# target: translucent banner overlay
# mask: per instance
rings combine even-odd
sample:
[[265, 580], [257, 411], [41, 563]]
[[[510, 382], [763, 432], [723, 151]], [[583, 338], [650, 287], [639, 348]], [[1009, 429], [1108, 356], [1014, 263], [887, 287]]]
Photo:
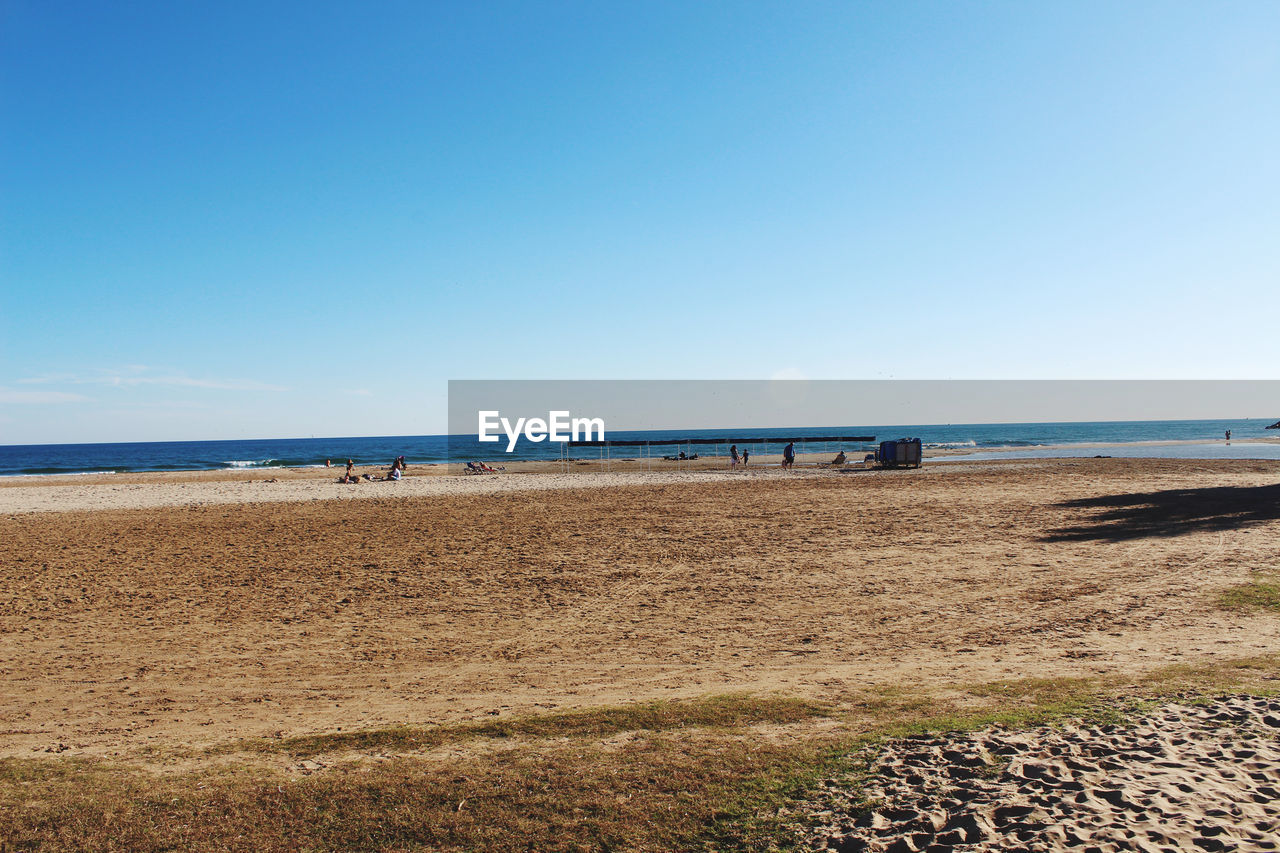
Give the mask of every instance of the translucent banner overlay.
[[780, 462], [789, 443], [798, 454], [843, 453], [850, 458], [874, 451], [881, 441], [919, 437], [928, 457], [966, 453], [968, 458], [1096, 455], [1089, 448], [1123, 446], [1126, 455], [1183, 456], [1190, 458], [1280, 458], [1280, 429], [1266, 430], [1280, 418], [1280, 380], [1095, 381], [783, 380], [450, 380], [448, 461], [501, 465], [504, 461], [678, 458], [730, 455], [735, 444], [761, 461]]

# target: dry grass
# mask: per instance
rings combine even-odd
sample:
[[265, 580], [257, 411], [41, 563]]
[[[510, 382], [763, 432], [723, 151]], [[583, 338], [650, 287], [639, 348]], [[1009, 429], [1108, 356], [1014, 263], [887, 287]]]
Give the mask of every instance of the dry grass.
[[[423, 731], [405, 729], [245, 743], [243, 770], [210, 770], [158, 777], [135, 767], [88, 761], [0, 760], [0, 824], [9, 827], [9, 849], [154, 851], [180, 849], [230, 850], [339, 849], [553, 850], [668, 849], [698, 835], [701, 825], [725, 816], [717, 810], [733, 783], [787, 775], [815, 758], [822, 741], [742, 736], [758, 727], [783, 728], [828, 714], [820, 705], [784, 699], [716, 696], [702, 702], [660, 703]], [[323, 773], [302, 777], [251, 759], [275, 752], [295, 757], [353, 750], [418, 750], [443, 744], [461, 745], [482, 738], [510, 738], [518, 742], [498, 753], [481, 750], [446, 760], [420, 755], [342, 762]]]
[[[77, 759], [0, 760], [0, 819], [7, 850], [509, 850], [764, 850], [784, 846], [794, 837], [780, 808], [830, 775], [856, 773], [877, 741], [918, 732], [1036, 724], [1064, 717], [1119, 715], [1132, 706], [1119, 700], [1229, 691], [1269, 692], [1280, 679], [1280, 657], [1264, 657], [1205, 667], [1171, 667], [1136, 680], [1040, 679], [971, 686], [942, 694], [904, 689], [872, 692], [839, 709], [785, 699], [720, 696], [699, 702], [657, 703], [427, 730], [398, 729], [241, 743], [233, 764], [158, 775], [135, 766]], [[344, 754], [349, 757], [309, 776], [280, 766], [278, 760]], [[503, 750], [465, 748], [494, 739], [504, 742]], [[421, 751], [448, 744], [449, 757]], [[351, 751], [392, 755], [351, 759]]]
[[830, 708], [822, 703], [788, 698], [723, 695], [696, 701], [649, 702], [626, 706], [577, 711], [479, 723], [429, 727], [395, 727], [345, 733], [330, 733], [276, 740], [262, 739], [228, 747], [220, 751], [248, 748], [262, 752], [283, 752], [299, 757], [349, 750], [420, 751], [478, 738], [499, 739], [518, 738], [598, 738], [633, 731], [663, 731], [695, 727], [734, 728], [761, 723], [787, 724], [831, 714]]

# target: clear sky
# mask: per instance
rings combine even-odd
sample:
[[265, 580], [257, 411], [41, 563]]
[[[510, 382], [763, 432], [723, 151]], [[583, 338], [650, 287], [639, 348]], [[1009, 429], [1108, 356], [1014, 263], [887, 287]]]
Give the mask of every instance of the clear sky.
[[1275, 378], [1280, 346], [1280, 3], [378, 3], [86, 3], [0, 1], [0, 443], [432, 433], [444, 430], [448, 378]]

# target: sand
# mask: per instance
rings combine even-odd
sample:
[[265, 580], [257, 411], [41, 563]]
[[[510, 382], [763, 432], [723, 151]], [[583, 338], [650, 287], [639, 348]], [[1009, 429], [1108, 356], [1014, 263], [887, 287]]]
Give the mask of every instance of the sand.
[[[1280, 542], [1280, 463], [1083, 459], [943, 464], [902, 472], [761, 469], [453, 477], [434, 475], [346, 488], [317, 477], [217, 479], [183, 476], [8, 485], [0, 490], [0, 757], [119, 756], [139, 763], [259, 736], [288, 736], [402, 724], [419, 725], [739, 691], [842, 701], [876, 687], [938, 688], [1019, 678], [1140, 674], [1174, 662], [1202, 664], [1280, 651], [1280, 619], [1222, 609], [1219, 592], [1272, 570]], [[1014, 834], [1034, 824], [1109, 833], [1128, 802], [1195, 815], [1150, 850], [1209, 838], [1226, 799], [1239, 801], [1242, 846], [1274, 818], [1233, 793], [1231, 773], [1275, 773], [1270, 746], [1212, 741], [1195, 709], [1172, 708], [1130, 733], [985, 734], [988, 751], [1013, 750], [1007, 789], [973, 787], [971, 815], [990, 846], [1008, 842], [992, 809], [1025, 801], [1045, 815], [1010, 821]], [[1068, 767], [1054, 749], [1087, 751], [1097, 737], [1125, 757], [1120, 766], [1086, 762], [1033, 798], [1036, 767]], [[1147, 761], [1124, 745], [1158, 739], [1170, 767]], [[1238, 699], [1228, 712], [1268, 716], [1277, 710]], [[882, 840], [838, 824], [827, 839]], [[962, 775], [967, 758], [929, 771]], [[1045, 827], [1033, 840], [1068, 844]], [[910, 809], [937, 811], [922, 798]]]
[[[441, 492], [413, 493], [414, 481], [347, 489], [322, 483], [206, 484], [8, 489], [0, 529], [6, 555], [0, 570], [0, 672], [9, 688], [0, 699], [0, 754], [27, 754], [61, 744], [84, 754], [127, 752], [148, 745], [205, 745], [243, 736], [307, 733], [341, 726], [423, 723], [737, 690], [784, 692], [833, 699], [870, 684], [939, 684], [1026, 676], [1136, 672], [1173, 662], [1243, 656], [1280, 650], [1278, 621], [1216, 608], [1216, 592], [1272, 565], [1280, 538], [1273, 495], [1280, 465], [1108, 460], [937, 466], [919, 471], [748, 475], [688, 474], [437, 479]], [[362, 499], [296, 499], [295, 486], [313, 497], [360, 492]], [[59, 511], [26, 512], [38, 491]], [[240, 503], [239, 488], [280, 499]]]
[[169, 474], [134, 475], [115, 482], [78, 483], [74, 482], [28, 483], [0, 488], [0, 515], [115, 509], [139, 509], [317, 501], [392, 500], [498, 495], [519, 492], [618, 487], [680, 483], [714, 482], [737, 475], [725, 472], [635, 472], [567, 473], [454, 476], [433, 473], [406, 477], [399, 481], [363, 481], [358, 484], [337, 484], [335, 475], [286, 478], [259, 472], [256, 477], [229, 479], [189, 479]]
[[[959, 738], [919, 737], [889, 744], [878, 758], [873, 780], [862, 793], [838, 778], [826, 780], [823, 796], [807, 805], [814, 827], [808, 834], [809, 847], [847, 853], [949, 849], [972, 851], [1122, 850], [1143, 851], [1268, 851], [1280, 849], [1280, 700], [1228, 695], [1206, 705], [1166, 704], [1129, 725], [1076, 725], [1019, 732], [993, 730]], [[879, 804], [870, 812], [858, 807], [861, 793]]]
[[[207, 471], [1, 477], [0, 482], [0, 514], [108, 509], [132, 509], [230, 504], [482, 495], [512, 492], [709, 482], [781, 475], [777, 464], [730, 468], [727, 460], [704, 457], [693, 461], [669, 462], [620, 458], [604, 462], [514, 462], [504, 465], [501, 474], [464, 475], [458, 465], [413, 465], [401, 481], [363, 480], [355, 484], [339, 483], [344, 468], [223, 469]], [[825, 460], [807, 459], [787, 477], [828, 476], [838, 473], [889, 474], [865, 469], [860, 462], [832, 470]], [[355, 473], [382, 477], [387, 468], [360, 466]]]

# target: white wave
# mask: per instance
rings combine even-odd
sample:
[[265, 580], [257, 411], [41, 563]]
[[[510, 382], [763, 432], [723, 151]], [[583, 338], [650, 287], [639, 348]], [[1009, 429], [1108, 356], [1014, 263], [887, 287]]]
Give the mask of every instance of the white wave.
[[269, 467], [277, 460], [269, 459], [265, 460], [232, 460], [223, 462], [227, 467], [236, 468]]
[[964, 441], [942, 442], [933, 442], [925, 443], [924, 446], [928, 448], [950, 448], [973, 447], [977, 446], [975, 440], [968, 440]]

